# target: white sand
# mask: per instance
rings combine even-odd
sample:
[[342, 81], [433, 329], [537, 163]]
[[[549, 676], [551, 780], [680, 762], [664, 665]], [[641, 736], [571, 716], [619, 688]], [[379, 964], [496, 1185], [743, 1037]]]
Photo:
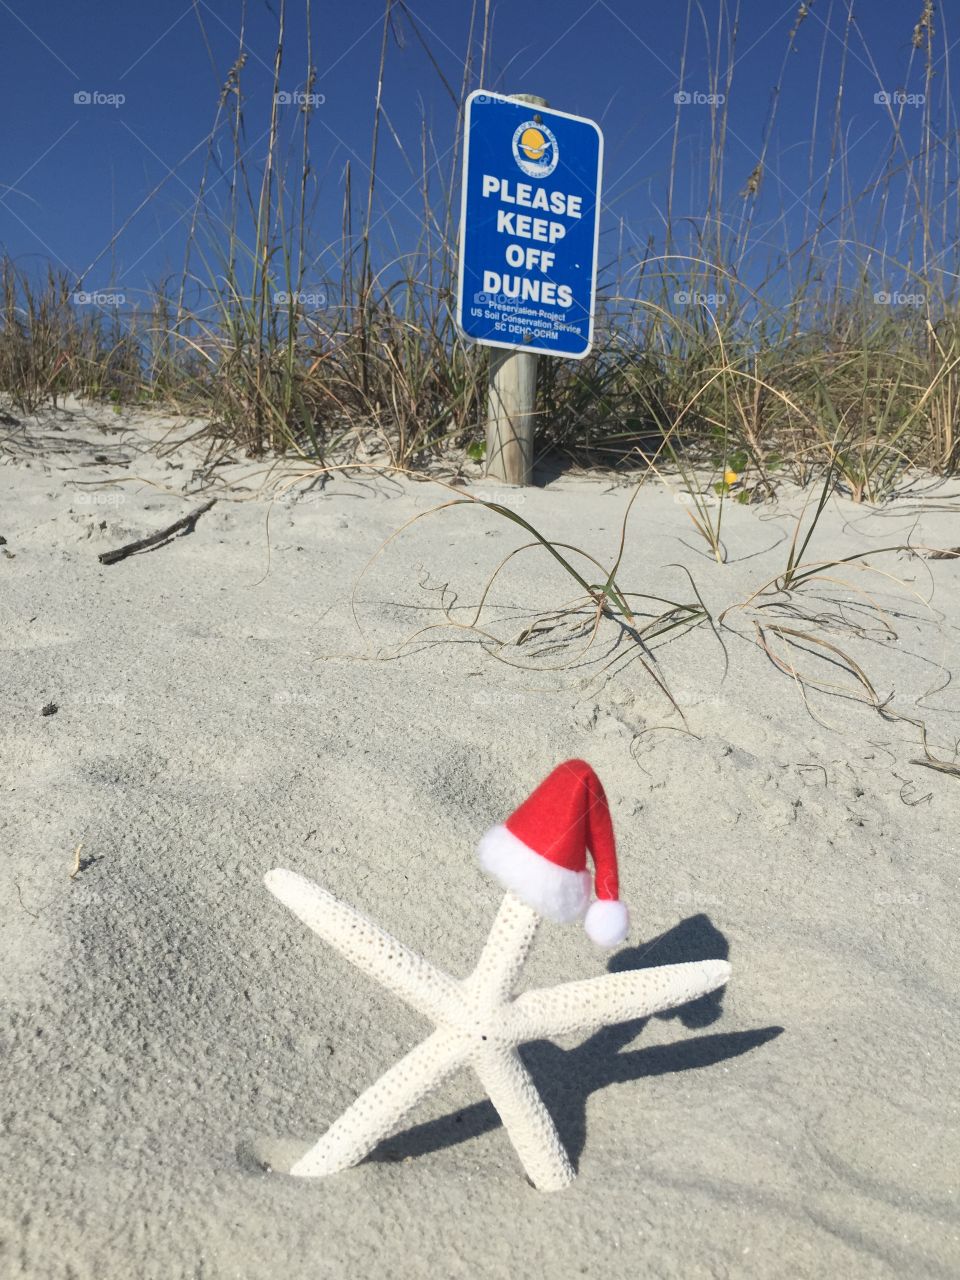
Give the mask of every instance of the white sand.
[[[540, 669], [522, 671], [485, 653], [470, 631], [432, 630], [395, 661], [361, 661], [438, 619], [442, 585], [465, 606], [523, 531], [483, 510], [452, 510], [418, 523], [392, 544], [360, 586], [361, 635], [349, 615], [354, 577], [389, 532], [449, 494], [421, 482], [339, 477], [304, 500], [272, 507], [269, 573], [263, 502], [254, 463], [216, 469], [235, 485], [186, 538], [105, 568], [96, 553], [163, 526], [198, 505], [196, 448], [150, 454], [166, 424], [75, 408], [6, 433], [0, 472], [0, 640], [2, 659], [0, 930], [0, 1275], [56, 1279], [393, 1276], [946, 1277], [960, 1274], [957, 981], [959, 778], [919, 766], [918, 730], [851, 699], [801, 692], [756, 646], [753, 609], [728, 616], [729, 672], [707, 626], [655, 646], [662, 673], [686, 710], [689, 733], [637, 661], [600, 675], [618, 633], [607, 623], [589, 656], [547, 673], [581, 649], [515, 647], [503, 655]], [[615, 964], [653, 964], [729, 954], [735, 978], [720, 1000], [564, 1046], [533, 1044], [524, 1053], [581, 1171], [571, 1190], [545, 1197], [527, 1185], [501, 1126], [470, 1075], [456, 1076], [376, 1158], [345, 1174], [311, 1183], [261, 1171], [263, 1153], [304, 1146], [423, 1033], [425, 1023], [330, 952], [264, 891], [262, 874], [278, 864], [310, 875], [458, 975], [472, 967], [500, 896], [475, 865], [473, 846], [557, 761], [576, 754], [595, 764], [611, 799], [635, 933]], [[882, 698], [928, 725], [930, 750], [948, 760], [960, 730], [960, 562], [899, 553], [870, 558], [888, 577], [851, 567], [797, 597], [797, 604], [850, 624], [817, 633], [854, 655]], [[620, 579], [625, 589], [692, 600], [685, 564], [714, 612], [741, 601], [781, 570], [799, 501], [724, 511], [728, 565], [712, 563], [682, 507], [654, 485], [635, 503]], [[842, 557], [901, 542], [940, 547], [960, 544], [957, 485], [906, 494], [882, 511], [832, 501], [809, 555]], [[629, 490], [606, 479], [568, 477], [507, 499], [546, 534], [611, 561]], [[514, 558], [491, 598], [490, 630], [504, 637], [577, 590], [541, 549]], [[531, 986], [601, 973], [606, 960], [575, 927], [544, 926], [523, 978]], [[851, 676], [794, 650], [803, 670], [850, 688]], [[69, 878], [79, 840], [83, 870]]]

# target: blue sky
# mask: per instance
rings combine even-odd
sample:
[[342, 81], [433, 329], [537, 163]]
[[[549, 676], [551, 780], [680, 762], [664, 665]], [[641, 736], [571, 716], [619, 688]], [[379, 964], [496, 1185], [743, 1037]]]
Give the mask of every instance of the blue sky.
[[[84, 277], [86, 289], [118, 285], [132, 292], [182, 267], [186, 229], [221, 85], [236, 56], [242, 26], [246, 51], [246, 140], [253, 163], [264, 154], [279, 0], [85, 0], [0, 0], [0, 29], [5, 71], [0, 87], [3, 134], [0, 173], [0, 246], [28, 270], [50, 261]], [[631, 0], [502, 0], [496, 5], [486, 88], [543, 94], [553, 106], [601, 121], [606, 143], [602, 257], [613, 258], [620, 243], [639, 256], [649, 236], [660, 240], [678, 91], [707, 93], [722, 4], [703, 0], [707, 27], [693, 10], [683, 84], [679, 75], [687, 16], [687, 4]], [[447, 178], [455, 115], [467, 42], [470, 0], [415, 0], [395, 7], [386, 69], [378, 199], [378, 254], [413, 245], [422, 216], [418, 184], [421, 120], [429, 130], [435, 198]], [[339, 234], [345, 162], [352, 163], [356, 211], [363, 209], [383, 8], [379, 0], [314, 4], [312, 58], [308, 56], [303, 0], [288, 8], [286, 59], [280, 84], [288, 91], [303, 89], [308, 60], [317, 68], [313, 161], [317, 182], [310, 230], [317, 246]], [[761, 231], [784, 211], [795, 228], [816, 210], [835, 102], [847, 0], [814, 0], [788, 61], [756, 217]], [[875, 180], [889, 148], [889, 119], [873, 98], [878, 90], [922, 90], [922, 56], [916, 52], [910, 79], [911, 34], [923, 0], [868, 0], [858, 6], [841, 108], [851, 188]], [[758, 161], [772, 94], [798, 9], [797, 0], [742, 0], [730, 107], [726, 187], [729, 208], [742, 211], [738, 193]], [[676, 213], [697, 218], [703, 213], [710, 110], [692, 101], [680, 113]], [[947, 96], [959, 47], [943, 58], [954, 37], [937, 12], [934, 117], [940, 131], [955, 126]], [[908, 147], [919, 146], [919, 108], [902, 108]], [[124, 96], [123, 104], [74, 102], [78, 92]], [[815, 108], [819, 111], [821, 141], [811, 163], [808, 151]], [[899, 205], [878, 234], [892, 236]], [[294, 124], [295, 110], [286, 107], [285, 128]]]

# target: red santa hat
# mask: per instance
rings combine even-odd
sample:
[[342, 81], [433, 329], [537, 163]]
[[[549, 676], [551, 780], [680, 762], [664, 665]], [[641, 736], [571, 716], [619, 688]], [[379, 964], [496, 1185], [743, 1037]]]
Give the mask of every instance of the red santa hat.
[[[492, 828], [482, 838], [477, 849], [481, 866], [504, 886], [546, 918], [565, 924], [583, 918], [587, 935], [601, 946], [614, 946], [625, 939], [629, 925], [628, 908], [619, 900], [618, 871], [614, 834], [606, 794], [593, 768], [583, 760], [573, 759], [558, 766], [505, 822]], [[596, 899], [590, 906], [591, 876], [585, 860], [588, 848], [593, 858]]]

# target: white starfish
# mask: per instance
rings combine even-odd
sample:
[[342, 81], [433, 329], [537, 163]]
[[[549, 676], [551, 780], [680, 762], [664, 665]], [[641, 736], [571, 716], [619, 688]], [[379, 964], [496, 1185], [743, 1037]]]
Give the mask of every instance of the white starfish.
[[553, 1122], [516, 1050], [526, 1041], [576, 1032], [592, 1032], [610, 1024], [640, 1018], [683, 1004], [724, 985], [731, 969], [727, 961], [713, 960], [622, 972], [511, 995], [541, 919], [534, 910], [509, 892], [505, 895], [474, 972], [460, 981], [437, 969], [358, 912], [306, 878], [279, 868], [265, 876], [267, 888], [309, 927], [367, 975], [373, 977], [435, 1023], [436, 1030], [365, 1091], [289, 1171], [296, 1176], [312, 1177], [335, 1173], [358, 1163], [383, 1139], [396, 1132], [413, 1108], [459, 1067], [471, 1065], [500, 1116], [531, 1182], [542, 1191], [562, 1189], [576, 1176]]

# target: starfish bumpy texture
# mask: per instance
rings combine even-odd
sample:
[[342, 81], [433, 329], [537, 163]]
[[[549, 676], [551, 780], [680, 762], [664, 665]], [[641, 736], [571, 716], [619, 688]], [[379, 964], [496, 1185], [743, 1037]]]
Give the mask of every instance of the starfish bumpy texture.
[[339, 1172], [362, 1161], [380, 1141], [397, 1131], [414, 1107], [457, 1069], [470, 1065], [499, 1114], [531, 1182], [541, 1191], [561, 1190], [576, 1176], [552, 1120], [516, 1049], [523, 1042], [577, 1032], [593, 1032], [604, 1026], [640, 1018], [687, 1003], [725, 984], [731, 971], [727, 961], [713, 960], [623, 972], [512, 995], [541, 918], [534, 910], [509, 892], [505, 895], [474, 972], [460, 981], [437, 969], [364, 916], [306, 878], [278, 868], [265, 876], [267, 888], [311, 929], [359, 968], [434, 1022], [437, 1029], [365, 1091], [290, 1170], [294, 1176], [313, 1177]]

